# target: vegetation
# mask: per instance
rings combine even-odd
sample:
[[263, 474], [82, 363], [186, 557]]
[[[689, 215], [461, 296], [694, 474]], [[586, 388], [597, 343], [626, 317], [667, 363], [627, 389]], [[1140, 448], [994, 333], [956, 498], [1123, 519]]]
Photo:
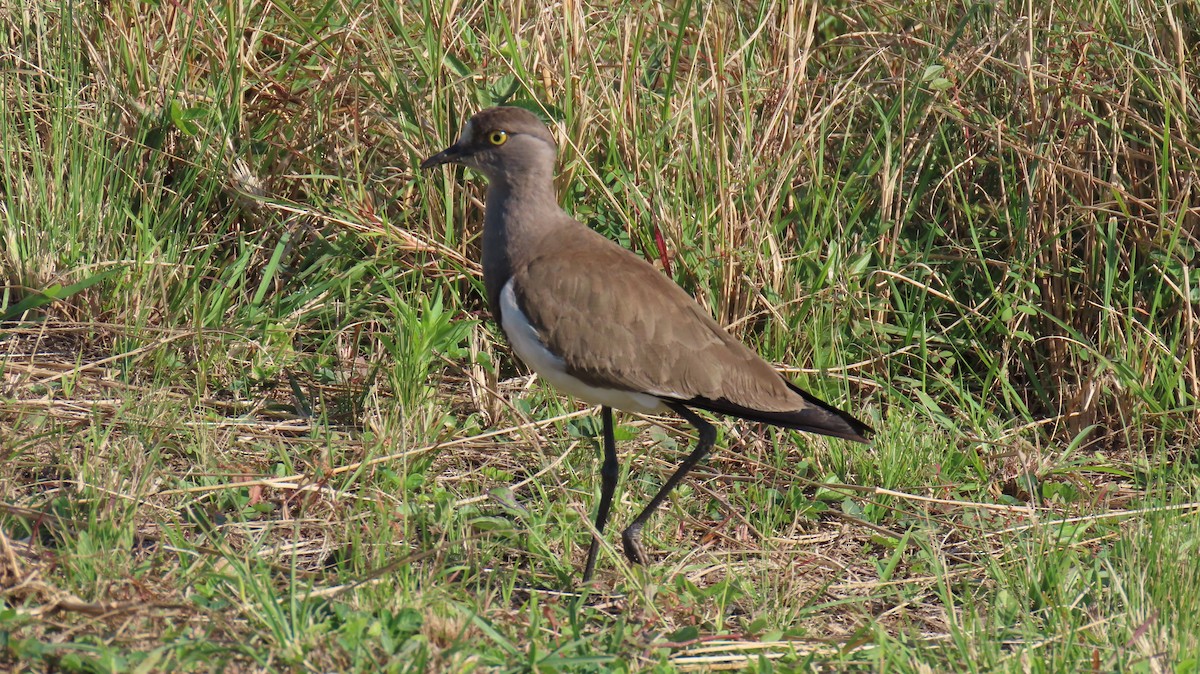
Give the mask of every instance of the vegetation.
[[[1200, 671], [1200, 406], [1200, 65], [1200, 8], [1193, 2], [937, 3], [897, 0], [820, 3], [374, 3], [151, 3], [23, 0], [0, 7], [0, 667], [24, 671], [679, 671], [745, 667], [756, 671]], [[576, 587], [598, 489], [598, 425], [588, 411], [528, 376], [486, 317], [477, 261], [483, 181], [461, 170], [416, 171], [476, 109], [501, 102], [533, 106], [558, 123], [563, 204], [582, 220], [658, 263], [736, 333], [803, 384], [878, 428], [873, 448], [723, 421], [718, 452], [678, 490], [645, 533], [659, 565], [629, 568], [609, 534], [593, 588]], [[621, 417], [623, 476], [613, 522], [628, 523], [691, 443], [675, 419]]]

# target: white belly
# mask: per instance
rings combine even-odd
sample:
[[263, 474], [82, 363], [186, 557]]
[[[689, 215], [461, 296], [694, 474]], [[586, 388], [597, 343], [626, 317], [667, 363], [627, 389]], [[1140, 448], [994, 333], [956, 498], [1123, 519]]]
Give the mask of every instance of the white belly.
[[501, 326], [515, 353], [542, 378], [564, 393], [586, 402], [638, 413], [655, 413], [667, 411], [667, 407], [655, 396], [644, 393], [592, 386], [566, 373], [564, 361], [545, 346], [534, 328], [518, 306], [510, 279], [503, 288], [500, 295], [501, 315]]

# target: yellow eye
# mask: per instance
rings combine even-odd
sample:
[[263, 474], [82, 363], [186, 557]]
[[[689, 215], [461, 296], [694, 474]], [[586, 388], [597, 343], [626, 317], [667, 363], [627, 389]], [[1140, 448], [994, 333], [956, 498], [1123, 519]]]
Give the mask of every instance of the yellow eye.
[[499, 130], [489, 133], [488, 139], [490, 143], [496, 146], [502, 145], [507, 141], [508, 135], [505, 131]]

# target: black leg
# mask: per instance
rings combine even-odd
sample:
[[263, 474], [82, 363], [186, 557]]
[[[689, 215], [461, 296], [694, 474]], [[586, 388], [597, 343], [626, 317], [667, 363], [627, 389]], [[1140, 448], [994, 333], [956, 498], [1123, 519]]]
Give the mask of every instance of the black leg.
[[671, 491], [703, 458], [711, 449], [715, 442], [716, 432], [714, 427], [697, 414], [682, 405], [674, 403], [666, 403], [670, 408], [690, 423], [698, 432], [698, 441], [694, 450], [688, 455], [660, 489], [642, 512], [622, 534], [625, 555], [631, 562], [644, 564], [649, 561], [640, 542], [640, 533], [642, 528]]
[[[611, 504], [619, 476], [619, 464], [616, 452], [612, 409], [604, 405], [601, 410], [603, 425], [604, 458], [601, 470], [601, 494], [595, 524], [597, 534], [603, 533], [609, 514]], [[593, 574], [601, 539], [597, 536], [592, 540], [588, 553], [583, 579], [584, 584], [589, 582]]]

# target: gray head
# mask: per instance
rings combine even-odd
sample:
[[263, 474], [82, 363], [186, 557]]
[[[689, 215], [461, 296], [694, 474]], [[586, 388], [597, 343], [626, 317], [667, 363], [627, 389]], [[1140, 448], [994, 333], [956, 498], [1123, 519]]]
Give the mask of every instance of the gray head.
[[426, 169], [447, 163], [458, 163], [482, 172], [492, 182], [511, 182], [514, 176], [548, 180], [552, 178], [557, 149], [553, 136], [537, 116], [525, 109], [516, 107], [493, 107], [478, 112], [466, 122], [457, 141], [453, 145], [423, 161], [419, 167]]

